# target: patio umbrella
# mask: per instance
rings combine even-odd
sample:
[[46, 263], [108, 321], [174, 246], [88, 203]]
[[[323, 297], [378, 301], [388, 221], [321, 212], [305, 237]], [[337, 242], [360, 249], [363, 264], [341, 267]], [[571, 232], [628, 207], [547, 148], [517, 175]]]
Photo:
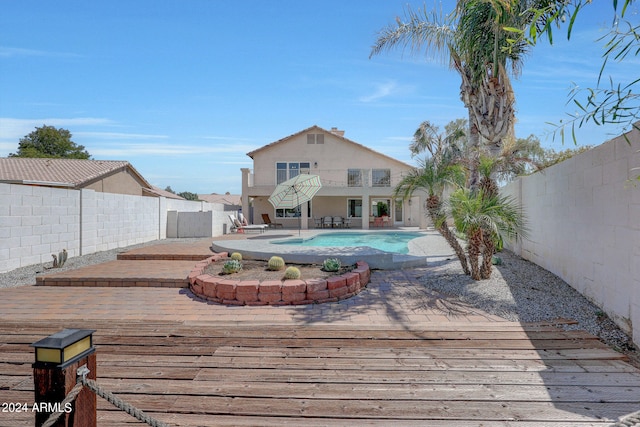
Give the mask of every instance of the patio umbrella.
[[[278, 185], [268, 200], [277, 209], [294, 208], [311, 200], [322, 186], [319, 175], [300, 174]], [[299, 220], [299, 234], [301, 227], [301, 214]]]

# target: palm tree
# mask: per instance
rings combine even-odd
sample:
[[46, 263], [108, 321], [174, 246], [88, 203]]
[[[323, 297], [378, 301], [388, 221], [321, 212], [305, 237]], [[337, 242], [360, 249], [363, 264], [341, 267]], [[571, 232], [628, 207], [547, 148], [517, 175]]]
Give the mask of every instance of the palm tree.
[[439, 163], [432, 157], [423, 161], [421, 167], [413, 169], [409, 174], [404, 177], [394, 190], [394, 197], [400, 197], [405, 200], [410, 198], [418, 190], [426, 190], [428, 194], [426, 205], [426, 210], [435, 228], [445, 239], [455, 252], [466, 275], [470, 275], [466, 254], [456, 237], [447, 224], [447, 216], [443, 207], [442, 196], [446, 184], [460, 185], [465, 179], [463, 168], [459, 165]]
[[471, 276], [474, 280], [489, 279], [492, 269], [492, 259], [497, 242], [503, 239], [518, 239], [526, 237], [527, 230], [523, 213], [512, 197], [494, 195], [485, 195], [482, 190], [474, 193], [467, 189], [459, 189], [451, 195], [449, 204], [456, 229], [465, 235], [467, 239], [467, 254], [470, 266]]
[[[507, 70], [507, 64], [514, 75], [518, 75], [526, 45], [525, 41], [509, 46], [508, 38], [513, 28], [524, 29], [533, 18], [531, 13], [525, 13], [532, 5], [545, 0], [458, 0], [456, 11], [446, 16], [437, 12], [428, 13], [425, 8], [415, 11], [407, 7], [405, 22], [397, 17], [396, 24], [382, 29], [372, 49], [370, 57], [400, 45], [404, 48], [410, 47], [413, 52], [424, 50], [428, 54], [435, 54], [445, 61], [460, 75], [462, 81], [460, 89], [461, 98], [469, 114], [469, 146], [480, 147], [480, 135], [484, 138], [492, 153], [497, 153], [503, 139], [512, 132], [515, 118], [514, 112], [515, 99]], [[472, 165], [470, 183], [472, 188], [476, 188], [478, 180], [476, 169]], [[510, 49], [502, 49], [508, 45]]]
[[460, 158], [463, 154], [464, 146], [460, 140], [466, 136], [465, 127], [461, 124], [467, 122], [453, 121], [446, 126], [444, 134], [439, 131], [439, 127], [426, 120], [422, 122], [414, 134], [412, 142], [409, 147], [412, 157], [414, 157], [426, 151], [428, 151], [432, 159], [437, 163], [448, 163], [450, 159]]

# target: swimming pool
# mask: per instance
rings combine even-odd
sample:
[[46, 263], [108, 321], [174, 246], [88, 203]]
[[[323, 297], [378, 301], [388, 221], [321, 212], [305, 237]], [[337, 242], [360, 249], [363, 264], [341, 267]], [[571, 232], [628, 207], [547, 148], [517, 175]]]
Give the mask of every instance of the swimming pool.
[[365, 246], [391, 253], [405, 254], [409, 253], [408, 244], [409, 241], [419, 237], [423, 237], [425, 234], [415, 232], [332, 232], [330, 233], [324, 233], [305, 239], [298, 239], [276, 240], [272, 241], [273, 244], [283, 244], [296, 246], [315, 247], [360, 247]]

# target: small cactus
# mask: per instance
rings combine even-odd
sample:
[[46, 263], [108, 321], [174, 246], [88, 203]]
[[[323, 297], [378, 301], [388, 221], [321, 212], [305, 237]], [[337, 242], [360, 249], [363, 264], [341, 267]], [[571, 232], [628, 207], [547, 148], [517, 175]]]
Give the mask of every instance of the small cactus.
[[223, 268], [223, 273], [225, 274], [229, 274], [236, 273], [242, 270], [242, 265], [240, 261], [236, 260], [231, 260], [224, 263]]
[[268, 270], [276, 271], [281, 270], [285, 267], [285, 263], [283, 257], [273, 256], [269, 259], [268, 264]]
[[67, 259], [67, 253], [66, 249], [64, 249], [59, 253], [58, 258], [58, 267], [62, 267], [65, 263]]
[[329, 258], [324, 260], [323, 265], [323, 270], [329, 272], [334, 272], [339, 271], [339, 270], [341, 266], [341, 262], [339, 259], [335, 258]]
[[238, 252], [235, 252], [231, 254], [230, 258], [233, 260], [242, 261], [242, 254]]
[[298, 279], [301, 277], [301, 273], [299, 269], [295, 267], [288, 267], [285, 271], [284, 275], [284, 279]]

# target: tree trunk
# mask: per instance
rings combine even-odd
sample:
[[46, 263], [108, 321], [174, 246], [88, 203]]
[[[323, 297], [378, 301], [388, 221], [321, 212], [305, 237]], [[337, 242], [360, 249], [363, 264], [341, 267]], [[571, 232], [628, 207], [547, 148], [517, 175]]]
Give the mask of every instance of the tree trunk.
[[475, 280], [481, 280], [480, 267], [479, 260], [481, 252], [482, 240], [482, 229], [477, 229], [470, 233], [468, 241], [468, 255], [469, 261], [471, 268], [471, 277]]
[[491, 233], [487, 232], [483, 232], [482, 236], [483, 238], [483, 257], [481, 271], [481, 279], [489, 279], [491, 275], [492, 269], [492, 260], [495, 249], [495, 245], [493, 237]]
[[465, 275], [470, 275], [471, 273], [469, 269], [467, 258], [464, 250], [457, 239], [455, 235], [451, 231], [445, 221], [438, 229], [441, 235], [446, 239], [449, 244], [454, 250], [459, 260]]
[[470, 275], [470, 272], [467, 259], [466, 254], [455, 235], [450, 230], [446, 222], [446, 218], [442, 210], [442, 203], [438, 196], [432, 195], [427, 199], [427, 212], [435, 228], [445, 239], [455, 252], [458, 258], [463, 270], [466, 275]]

